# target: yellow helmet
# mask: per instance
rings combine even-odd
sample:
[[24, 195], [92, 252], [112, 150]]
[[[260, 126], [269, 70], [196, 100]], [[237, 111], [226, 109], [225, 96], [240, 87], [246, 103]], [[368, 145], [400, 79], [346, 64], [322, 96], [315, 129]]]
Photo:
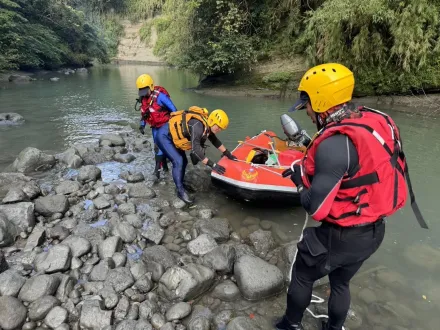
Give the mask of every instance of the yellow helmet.
[[353, 72], [343, 65], [336, 63], [326, 63], [314, 67], [308, 70], [301, 79], [298, 89], [301, 93], [300, 98], [289, 111], [294, 111], [304, 108], [307, 102], [310, 101], [312, 108], [315, 112], [322, 113], [337, 105], [351, 101], [355, 82]]
[[208, 125], [211, 127], [215, 126], [213, 125], [218, 125], [218, 127], [224, 130], [228, 127], [229, 123], [229, 119], [227, 115], [224, 111], [220, 109], [215, 109], [217, 110], [212, 111], [208, 118]]
[[151, 76], [147, 74], [143, 74], [139, 76], [136, 81], [136, 85], [139, 90], [144, 89], [148, 87], [151, 91], [154, 89], [154, 82]]

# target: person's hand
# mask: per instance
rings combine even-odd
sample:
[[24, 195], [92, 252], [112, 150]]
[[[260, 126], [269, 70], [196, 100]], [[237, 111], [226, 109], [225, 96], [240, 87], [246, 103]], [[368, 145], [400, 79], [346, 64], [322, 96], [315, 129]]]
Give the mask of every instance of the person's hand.
[[212, 168], [213, 171], [217, 172], [217, 173], [222, 175], [225, 174], [226, 170], [223, 166], [219, 165], [216, 163], [214, 163], [210, 160], [209, 159], [207, 165]]
[[228, 159], [236, 161], [234, 160], [237, 160], [237, 157], [233, 155], [232, 154], [229, 150], [226, 149], [223, 153], [223, 155], [227, 157]]
[[300, 165], [297, 164], [293, 165], [293, 172], [291, 168], [286, 169], [282, 174], [282, 177], [286, 178], [286, 177], [290, 176], [290, 178], [295, 185], [298, 186], [303, 185], [302, 177], [301, 173], [301, 169]]
[[145, 133], [145, 126], [142, 126], [142, 124], [139, 128], [140, 133], [144, 135]]

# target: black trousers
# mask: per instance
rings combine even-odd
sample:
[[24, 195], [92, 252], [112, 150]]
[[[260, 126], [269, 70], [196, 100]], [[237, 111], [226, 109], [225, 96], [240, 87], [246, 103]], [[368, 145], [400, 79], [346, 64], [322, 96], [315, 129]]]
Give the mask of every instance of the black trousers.
[[297, 323], [301, 322], [303, 315], [311, 300], [313, 285], [315, 281], [327, 275], [329, 276], [331, 292], [328, 304], [328, 310], [329, 318], [327, 326], [329, 330], [341, 330], [346, 318], [350, 305], [350, 297], [349, 282], [365, 261], [378, 249], [382, 242], [385, 234], [385, 222], [381, 220], [369, 226], [344, 228], [326, 223], [322, 223], [320, 227], [310, 227], [305, 229], [303, 238], [298, 244], [298, 251], [297, 258], [292, 270], [290, 287], [288, 291], [286, 316], [290, 323]]

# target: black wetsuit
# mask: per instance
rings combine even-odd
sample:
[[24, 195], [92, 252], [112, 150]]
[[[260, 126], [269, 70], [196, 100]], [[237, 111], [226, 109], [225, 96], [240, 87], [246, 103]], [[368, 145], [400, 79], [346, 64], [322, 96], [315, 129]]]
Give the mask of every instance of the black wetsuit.
[[[292, 278], [288, 292], [286, 317], [291, 324], [301, 322], [305, 310], [310, 303], [313, 285], [316, 280], [328, 275], [330, 280], [331, 292], [328, 305], [329, 313], [329, 321], [327, 326], [329, 330], [341, 330], [346, 318], [350, 304], [350, 297], [349, 282], [359, 269], [365, 260], [369, 258], [379, 247], [383, 239], [385, 231], [384, 221], [379, 221], [374, 224], [361, 227], [351, 227], [345, 228], [325, 222], [318, 227], [305, 229], [303, 240], [298, 243], [298, 252], [296, 261], [292, 271]], [[319, 213], [325, 217], [329, 212], [334, 200], [341, 181], [345, 174], [351, 175], [355, 173], [359, 163], [357, 151], [351, 140], [346, 135], [334, 135], [321, 142], [317, 148], [315, 156], [315, 172], [310, 189], [303, 189], [300, 195], [302, 204], [308, 213], [312, 215]]]
[[214, 147], [219, 148], [222, 144], [215, 134], [209, 131], [206, 135], [205, 131], [205, 127], [201, 121], [193, 118], [188, 121], [188, 127], [190, 132], [192, 148], [191, 155], [196, 159], [201, 162], [205, 157], [204, 149], [204, 145], [207, 139], [212, 143]]

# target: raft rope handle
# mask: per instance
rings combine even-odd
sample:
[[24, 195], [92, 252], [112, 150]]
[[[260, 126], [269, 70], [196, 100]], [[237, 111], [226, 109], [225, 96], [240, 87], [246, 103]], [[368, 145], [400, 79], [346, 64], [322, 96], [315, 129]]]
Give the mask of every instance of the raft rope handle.
[[[312, 298], [310, 302], [310, 303], [314, 303], [319, 304], [323, 303], [326, 301], [324, 299], [314, 294], [312, 294]], [[289, 284], [291, 281], [291, 279], [293, 267], [296, 261], [297, 256], [298, 252], [297, 248], [290, 268], [289, 279]], [[300, 242], [303, 238], [304, 229], [307, 227], [309, 215], [306, 211], [306, 216], [299, 240]], [[306, 309], [312, 316], [313, 317], [317, 319], [326, 318], [328, 319], [328, 315], [316, 315], [312, 312], [310, 308], [307, 307]], [[292, 163], [291, 168], [293, 171], [293, 165], [294, 165], [296, 161]], [[345, 327], [342, 327], [342, 330], [345, 330]]]

